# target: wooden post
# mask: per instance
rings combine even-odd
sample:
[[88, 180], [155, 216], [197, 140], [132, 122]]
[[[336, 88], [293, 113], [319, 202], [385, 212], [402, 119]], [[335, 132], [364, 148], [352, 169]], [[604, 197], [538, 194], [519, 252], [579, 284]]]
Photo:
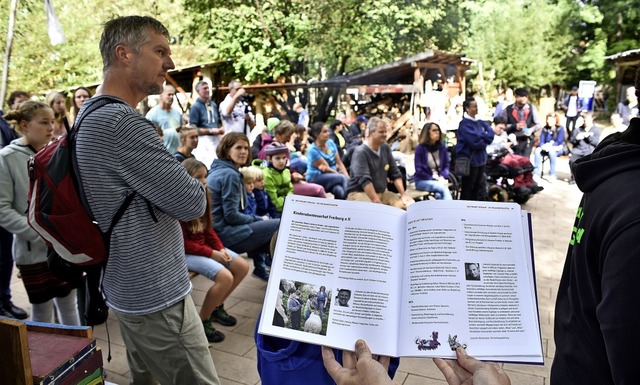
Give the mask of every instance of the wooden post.
[[27, 329], [25, 324], [16, 320], [4, 318], [0, 318], [0, 346], [3, 346], [3, 358], [0, 362], [0, 384], [31, 385], [33, 382], [28, 344]]

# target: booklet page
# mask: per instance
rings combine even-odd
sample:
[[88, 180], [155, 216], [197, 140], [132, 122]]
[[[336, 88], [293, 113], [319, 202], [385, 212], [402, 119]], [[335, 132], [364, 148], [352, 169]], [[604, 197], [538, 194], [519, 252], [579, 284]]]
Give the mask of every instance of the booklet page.
[[358, 338], [365, 338], [374, 353], [397, 356], [396, 347], [401, 289], [402, 264], [404, 247], [405, 211], [377, 204], [312, 198], [290, 195], [285, 204], [259, 328], [259, 333], [351, 350]]
[[462, 201], [428, 201], [411, 205], [407, 214], [406, 254], [401, 319], [401, 335], [397, 345], [401, 356], [424, 356], [455, 357], [453, 349], [462, 344], [470, 354], [479, 358], [488, 357], [505, 361], [534, 361], [531, 356], [541, 355], [537, 311], [531, 277], [528, 247], [530, 240], [524, 236], [522, 215], [518, 204]]

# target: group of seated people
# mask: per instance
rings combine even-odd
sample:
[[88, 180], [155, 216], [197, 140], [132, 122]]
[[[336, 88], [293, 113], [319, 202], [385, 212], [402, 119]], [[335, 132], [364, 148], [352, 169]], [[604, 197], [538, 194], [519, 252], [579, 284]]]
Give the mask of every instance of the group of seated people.
[[[587, 112], [577, 117], [576, 128], [572, 131], [570, 136], [567, 141], [565, 128], [561, 124], [560, 114], [554, 113], [547, 114], [546, 123], [541, 132], [538, 145], [535, 150], [535, 155], [534, 159], [535, 168], [534, 172], [536, 176], [540, 177], [542, 172], [542, 161], [545, 156], [549, 158], [549, 174], [548, 178], [551, 182], [556, 179], [556, 166], [557, 156], [570, 155], [569, 162], [570, 167], [577, 160], [592, 153], [600, 141], [601, 135], [600, 131], [594, 123], [593, 113]], [[572, 174], [569, 183], [573, 183], [573, 176]], [[571, 145], [570, 149], [567, 143]]]
[[[475, 124], [469, 130], [458, 130], [458, 135], [462, 135], [463, 149], [466, 142], [469, 147], [467, 156], [478, 158], [481, 152], [488, 155], [482, 164], [499, 164], [509, 170], [503, 174], [513, 179], [513, 187], [516, 193], [528, 195], [537, 193], [543, 189], [536, 181], [542, 177], [543, 159], [549, 160], [549, 173], [545, 179], [550, 182], [556, 179], [556, 166], [557, 158], [563, 155], [570, 156], [569, 161], [570, 166], [578, 159], [592, 153], [599, 142], [601, 137], [600, 131], [594, 123], [593, 113], [586, 112], [578, 117], [576, 128], [567, 139], [565, 129], [561, 123], [561, 116], [557, 113], [547, 114], [545, 125], [541, 130], [534, 149], [534, 159], [533, 166], [530, 158], [516, 153], [517, 140], [513, 134], [507, 134], [505, 121], [501, 116], [496, 117], [489, 128], [488, 124], [481, 130], [473, 127], [480, 124], [469, 118]], [[414, 179], [416, 190], [432, 192], [436, 199], [452, 199], [449, 179], [452, 171], [451, 157], [444, 139], [442, 131], [437, 123], [431, 122], [425, 124], [419, 134], [419, 139], [415, 151], [415, 170]], [[469, 194], [464, 194], [465, 180], [470, 180], [469, 176], [456, 175], [462, 178], [462, 199], [485, 200], [487, 195], [480, 192], [487, 189], [486, 176], [466, 186], [468, 190], [476, 189]], [[482, 173], [487, 173], [487, 168], [481, 167]], [[493, 134], [487, 134], [485, 140], [482, 131]], [[573, 184], [573, 174], [569, 182]], [[469, 136], [467, 131], [475, 134]], [[461, 141], [459, 136], [458, 147]]]

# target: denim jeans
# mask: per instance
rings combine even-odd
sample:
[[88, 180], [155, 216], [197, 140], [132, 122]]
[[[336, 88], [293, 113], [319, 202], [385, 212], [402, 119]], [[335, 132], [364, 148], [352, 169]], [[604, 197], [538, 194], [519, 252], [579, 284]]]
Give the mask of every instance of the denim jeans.
[[435, 180], [416, 180], [415, 183], [416, 189], [422, 191], [426, 191], [433, 192], [436, 198], [440, 200], [452, 200], [452, 197], [448, 187]]
[[[542, 152], [543, 150], [539, 147], [535, 148], [534, 163], [534, 174], [540, 176], [542, 171], [541, 169], [543, 156]], [[559, 151], [553, 151], [545, 152], [548, 156], [550, 165], [549, 176], [554, 177], [556, 176], [556, 162], [558, 154], [562, 152], [561, 150]]]
[[[187, 254], [186, 258], [188, 270], [205, 276], [211, 280], [213, 280], [219, 271], [228, 267], [221, 263], [209, 257], [194, 255]], [[237, 258], [238, 254], [231, 250], [225, 247], [225, 249], [231, 257], [231, 261], [233, 261]]]
[[348, 179], [344, 174], [338, 173], [323, 173], [315, 176], [309, 181], [323, 186], [325, 191], [333, 194], [335, 198], [342, 200], [346, 199], [346, 195]]

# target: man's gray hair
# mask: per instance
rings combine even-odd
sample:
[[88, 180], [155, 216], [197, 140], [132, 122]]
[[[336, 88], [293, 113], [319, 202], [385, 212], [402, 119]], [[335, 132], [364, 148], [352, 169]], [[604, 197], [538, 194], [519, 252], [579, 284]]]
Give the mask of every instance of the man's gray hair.
[[195, 88], [196, 92], [199, 92], [200, 88], [205, 84], [209, 84], [205, 81], [203, 80], [196, 83]]
[[233, 80], [229, 83], [228, 88], [229, 86], [229, 90], [233, 89], [237, 83], [238, 84], [242, 82], [239, 81], [237, 80]]
[[115, 48], [119, 45], [124, 45], [139, 53], [140, 47], [149, 40], [148, 34], [149, 30], [160, 34], [169, 39], [169, 32], [164, 25], [157, 20], [153, 18], [145, 16], [126, 16], [114, 18], [105, 23], [99, 46], [103, 62], [103, 72], [106, 72], [115, 60]]
[[376, 117], [372, 117], [369, 121], [367, 125], [367, 130], [369, 134], [376, 132], [379, 127], [388, 125], [387, 124], [387, 122], [383, 119]]

